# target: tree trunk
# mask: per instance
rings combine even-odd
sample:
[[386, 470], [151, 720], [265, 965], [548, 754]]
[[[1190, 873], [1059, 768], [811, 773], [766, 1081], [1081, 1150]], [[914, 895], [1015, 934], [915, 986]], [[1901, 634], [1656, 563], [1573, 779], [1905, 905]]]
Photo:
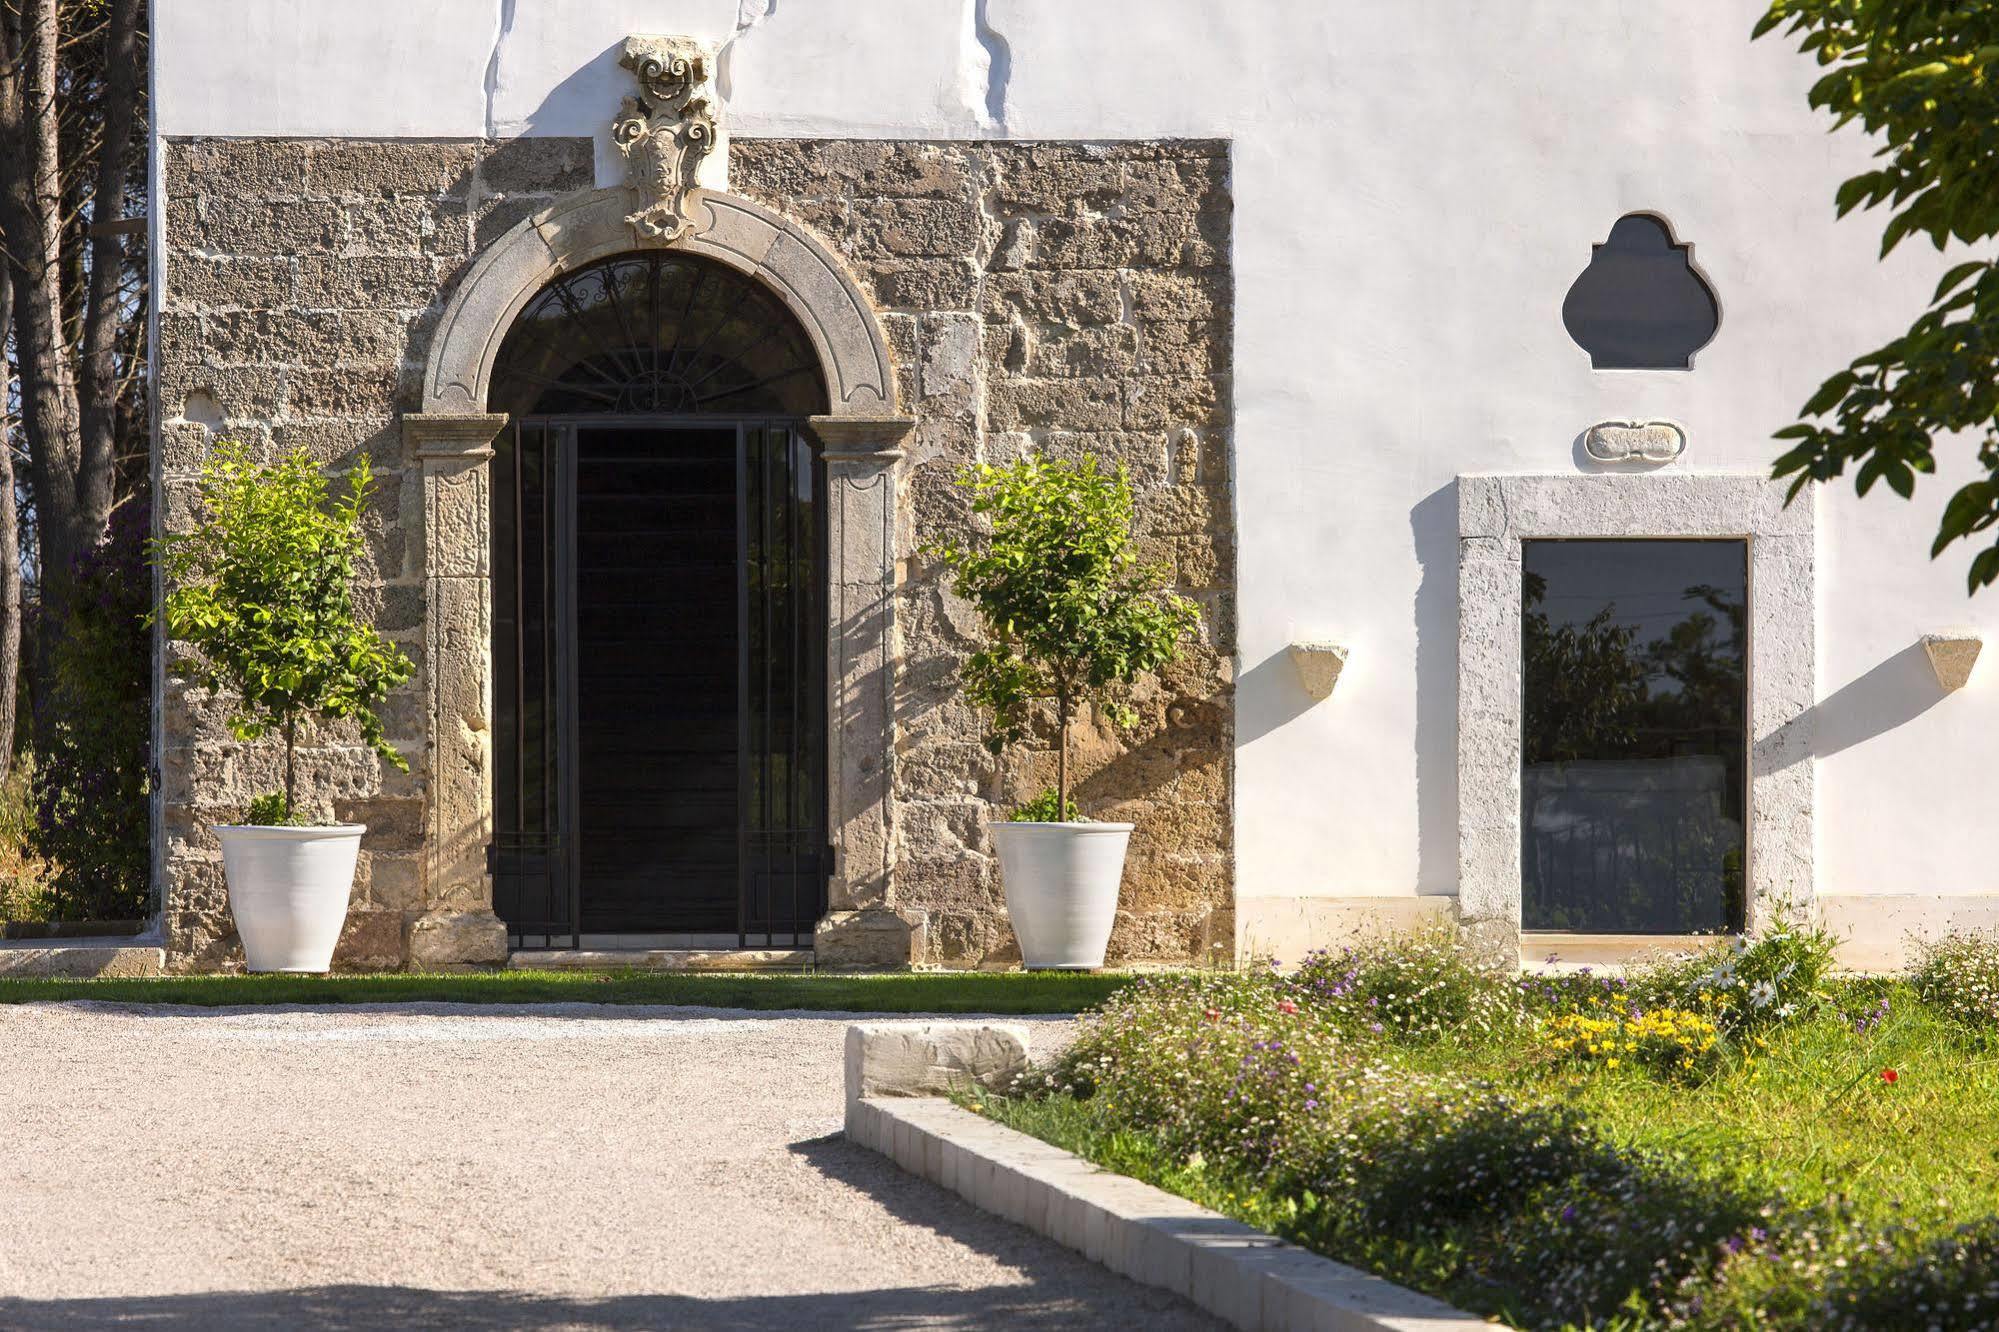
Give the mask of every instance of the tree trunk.
[[[13, 295], [23, 437], [36, 513], [42, 632], [37, 638], [33, 709], [37, 744], [44, 742], [53, 723], [49, 707], [48, 646], [68, 616], [76, 558], [96, 544], [105, 529], [114, 498], [118, 378], [115, 351], [122, 312], [119, 285], [123, 264], [122, 237], [99, 231], [93, 239], [81, 317], [73, 337], [65, 317], [63, 224], [65, 209], [58, 118], [60, 32], [57, 0], [0, 0], [0, 245], [5, 249]], [[126, 181], [144, 71], [138, 59], [139, 0], [112, 0], [107, 26], [99, 159], [88, 210], [92, 223], [110, 223], [124, 213]]]
[[0, 782], [10, 774], [15, 745], [21, 637], [21, 576], [18, 523], [11, 437], [6, 423], [5, 405], [9, 400], [10, 375], [4, 349], [12, 317], [12, 284], [0, 276]]
[[285, 805], [284, 815], [288, 822], [297, 818], [296, 794], [296, 747], [298, 720], [295, 714], [286, 717], [282, 724], [285, 747], [284, 783]]
[[1069, 779], [1068, 760], [1071, 717], [1071, 704], [1067, 692], [1058, 694], [1057, 704], [1058, 714], [1058, 750], [1057, 801], [1054, 822], [1066, 822], [1069, 802]]

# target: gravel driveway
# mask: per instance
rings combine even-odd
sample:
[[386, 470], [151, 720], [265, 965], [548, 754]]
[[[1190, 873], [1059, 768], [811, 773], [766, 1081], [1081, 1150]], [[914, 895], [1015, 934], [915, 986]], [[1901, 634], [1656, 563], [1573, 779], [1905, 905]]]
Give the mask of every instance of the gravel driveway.
[[[839, 1138], [842, 1018], [656, 1008], [443, 1006], [217, 1009], [68, 1004], [0, 1007], [0, 1328], [249, 1327], [657, 1328], [1215, 1327], [1203, 1314], [986, 1214]], [[1065, 1022], [1030, 1019], [1046, 1041], [1067, 1033]]]

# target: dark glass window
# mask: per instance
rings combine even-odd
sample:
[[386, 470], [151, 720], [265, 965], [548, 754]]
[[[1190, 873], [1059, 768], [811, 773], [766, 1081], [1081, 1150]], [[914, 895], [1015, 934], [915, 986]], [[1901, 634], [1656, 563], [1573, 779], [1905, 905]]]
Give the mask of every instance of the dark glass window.
[[799, 323], [768, 289], [723, 264], [678, 252], [648, 251], [601, 260], [559, 277], [530, 300], [509, 331], [495, 362], [488, 409], [518, 415], [623, 413], [810, 415], [827, 410], [818, 357]]
[[1687, 369], [1697, 351], [1713, 337], [1719, 322], [1718, 304], [1706, 281], [1692, 268], [1688, 245], [1676, 244], [1665, 222], [1648, 214], [1636, 213], [1618, 219], [1604, 242], [1593, 247], [1592, 261], [1569, 289], [1562, 310], [1564, 325], [1575, 342], [1589, 352], [1594, 369]]
[[1745, 853], [1746, 542], [1719, 540], [1543, 540], [1523, 542], [1523, 923], [1526, 928], [1604, 933], [1700, 933], [1742, 928]]

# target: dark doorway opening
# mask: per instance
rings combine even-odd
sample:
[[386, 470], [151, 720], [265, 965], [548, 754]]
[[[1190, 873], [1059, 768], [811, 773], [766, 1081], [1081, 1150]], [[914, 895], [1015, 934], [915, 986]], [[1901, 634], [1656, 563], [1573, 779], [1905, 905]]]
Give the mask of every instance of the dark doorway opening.
[[1523, 607], [1522, 925], [1525, 929], [1627, 934], [1690, 934], [1740, 930], [1744, 922], [1747, 720], [1747, 544], [1739, 540], [1530, 540], [1522, 543]]
[[737, 796], [736, 431], [584, 428], [575, 431], [575, 644], [577, 835], [583, 932], [736, 932], [737, 928], [736, 801]]
[[507, 434], [494, 457], [496, 836], [495, 903], [519, 943], [599, 935], [709, 944], [726, 934], [742, 945], [802, 946], [823, 910], [826, 878], [822, 472], [809, 440], [792, 423], [704, 418], [524, 418]]
[[491, 473], [494, 616], [494, 903], [519, 946], [566, 936], [571, 945], [713, 946], [730, 934], [739, 946], [805, 946], [824, 907], [828, 874], [823, 472], [802, 423], [829, 405], [812, 340], [775, 291], [731, 267], [683, 251], [653, 250], [608, 257], [559, 275], [524, 305], [496, 354], [486, 404], [514, 422], [496, 443]]

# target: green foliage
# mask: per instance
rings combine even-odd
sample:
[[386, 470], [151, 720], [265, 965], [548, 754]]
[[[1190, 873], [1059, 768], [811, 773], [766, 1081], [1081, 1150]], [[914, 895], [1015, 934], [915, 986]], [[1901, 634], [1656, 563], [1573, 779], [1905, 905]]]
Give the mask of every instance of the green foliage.
[[1911, 979], [1920, 997], [1959, 1024], [1985, 1034], [1999, 1029], [1999, 936], [1957, 930], [1920, 947]]
[[247, 825], [269, 827], [302, 826], [307, 823], [291, 806], [288, 798], [284, 792], [271, 792], [256, 796], [249, 802], [243, 819]]
[[1074, 801], [1070, 800], [1058, 810], [1058, 794], [1054, 788], [1047, 788], [1033, 799], [1015, 807], [1008, 816], [1011, 822], [1074, 822], [1083, 821], [1083, 817]]
[[1725, 1033], [1736, 1036], [1759, 1032], [1814, 1010], [1825, 996], [1824, 984], [1834, 960], [1838, 939], [1823, 928], [1787, 918], [1780, 910], [1775, 923], [1751, 936], [1738, 936], [1691, 955], [1655, 967], [1637, 969], [1629, 979], [1629, 997], [1641, 1006], [1673, 1005], [1709, 1015]]
[[151, 647], [148, 630], [152, 584], [145, 558], [151, 512], [144, 503], [127, 502], [113, 513], [106, 539], [72, 563], [70, 592], [59, 623], [46, 621], [39, 628], [48, 638], [49, 685], [46, 747], [34, 764], [35, 823], [27, 838], [30, 849], [47, 864], [49, 915], [56, 919], [133, 919], [149, 915]]
[[1294, 987], [1350, 1036], [1414, 1043], [1446, 1040], [1473, 1043], [1519, 1029], [1525, 1020], [1524, 1004], [1512, 971], [1485, 964], [1473, 956], [1453, 930], [1441, 928], [1308, 953], [1290, 979]]
[[[1754, 35], [1783, 29], [1826, 70], [1809, 93], [1810, 105], [1833, 116], [1836, 128], [1854, 123], [1881, 141], [1878, 168], [1847, 180], [1835, 194], [1838, 213], [1886, 205], [1890, 213], [1881, 244], [1884, 256], [1909, 235], [1925, 236], [1940, 250], [1952, 241], [1979, 246], [1999, 232], [1999, 6], [1954, 0], [1773, 0]], [[1919, 475], [1935, 472], [1932, 442], [1938, 435], [1963, 432], [1976, 438], [1985, 476], [1957, 490], [1945, 510], [1931, 554], [1999, 525], [1999, 268], [1989, 256], [1960, 262], [1942, 278], [1927, 309], [1905, 333], [1828, 378], [1800, 410], [1801, 421], [1776, 433], [1794, 444], [1773, 466], [1776, 477], [1794, 477], [1792, 496], [1810, 481], [1828, 481], [1857, 465], [1856, 488], [1863, 496], [1880, 480], [1906, 499]], [[1999, 541], [1974, 556], [1967, 579], [1972, 592], [1999, 579]]]
[[[1738, 1031], [1708, 1074], [1690, 1082], [1633, 1058], [1589, 1071], [1547, 1056], [1533, 1022], [1475, 1047], [1351, 1038], [1348, 994], [1272, 972], [1148, 977], [1084, 1016], [1077, 1042], [1004, 1095], [971, 1098], [982, 1113], [1330, 1255], [1518, 1327], [1636, 1329], [1993, 1328], [1999, 1291], [1999, 1219], [1999, 1188], [1992, 1168], [1991, 1119], [1999, 1110], [1999, 1068], [1898, 980], [1843, 981], [1824, 974], [1823, 935], [1789, 924], [1722, 956], [1737, 970], [1820, 996], [1785, 1019]], [[1679, 991], [1715, 969], [1708, 958], [1638, 978], [1532, 978], [1516, 987], [1530, 1016], [1652, 1004], [1635, 990]]]
[[387, 741], [373, 708], [414, 673], [410, 659], [357, 617], [351, 592], [355, 566], [362, 549], [361, 516], [374, 484], [365, 455], [349, 473], [347, 490], [329, 500], [328, 480], [301, 449], [266, 467], [253, 463], [241, 445], [224, 441], [203, 469], [199, 490], [203, 521], [190, 531], [163, 539], [157, 554], [168, 584], [163, 613], [170, 636], [191, 646], [198, 656], [176, 663], [176, 669], [197, 683], [236, 696], [229, 724], [237, 738], [250, 741], [277, 731], [286, 743], [285, 812], [297, 809], [294, 755], [299, 724], [307, 718], [350, 719], [383, 760], [405, 771], [408, 763]]
[[35, 766], [33, 754], [24, 751], [18, 754], [4, 781], [0, 781], [0, 922], [45, 922], [57, 917], [60, 905], [48, 889], [49, 867], [32, 849], [36, 829]]
[[1341, 1050], [1338, 1033], [1317, 1011], [1298, 1003], [1279, 979], [1264, 971], [1248, 977], [1215, 973], [1150, 977], [1122, 991], [1085, 1018], [1079, 1035], [1042, 1079], [1020, 1090], [1087, 1095], [1128, 1124], [1143, 1127], [1180, 1159], [1195, 1157], [1226, 1168], [1263, 1171], [1282, 1161], [1313, 1156], [1321, 1127], [1337, 1123], [1332, 1107], [1353, 1093], [1352, 1062]]
[[987, 745], [996, 754], [1027, 737], [1036, 701], [1054, 701], [1062, 762], [1055, 808], [1068, 807], [1066, 755], [1069, 723], [1084, 703], [1120, 725], [1133, 719], [1124, 691], [1132, 682], [1170, 662], [1199, 619], [1194, 603], [1165, 589], [1166, 572], [1141, 566], [1132, 547], [1133, 504], [1128, 476], [1101, 472], [1094, 456], [1075, 462], [1026, 456], [1005, 467], [976, 464], [958, 478], [973, 494], [973, 511], [990, 521], [990, 535], [935, 545], [929, 551], [954, 572], [954, 591], [971, 601], [985, 626], [988, 644], [968, 659], [962, 673], [965, 696], [990, 715]]

